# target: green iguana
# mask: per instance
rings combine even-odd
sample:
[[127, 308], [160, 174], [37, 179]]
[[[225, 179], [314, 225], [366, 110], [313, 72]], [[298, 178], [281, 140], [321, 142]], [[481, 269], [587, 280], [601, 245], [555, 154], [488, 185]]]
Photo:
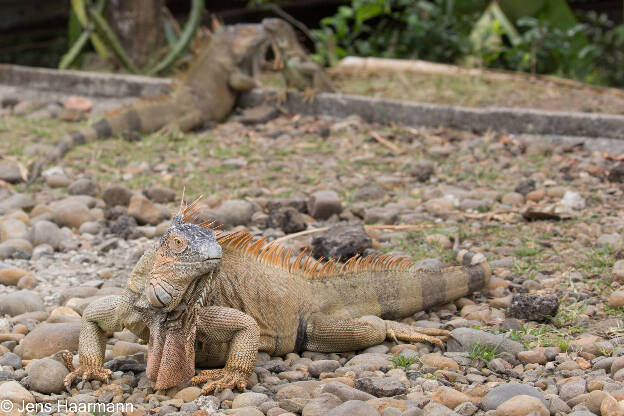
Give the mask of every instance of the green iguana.
[[120, 135], [126, 136], [138, 133], [151, 133], [162, 129], [166, 132], [188, 131], [210, 121], [220, 121], [230, 113], [240, 92], [251, 90], [257, 84], [252, 76], [261, 53], [268, 40], [261, 24], [241, 24], [220, 27], [214, 32], [208, 45], [202, 49], [180, 82], [175, 84], [172, 92], [160, 99], [144, 100], [120, 110], [90, 126], [78, 131], [71, 132], [58, 142], [53, 152], [34, 166], [29, 180], [30, 184], [37, 178], [43, 165], [48, 164], [60, 159], [72, 148], [83, 143]]
[[285, 89], [276, 97], [279, 102], [284, 102], [287, 97], [287, 89], [290, 88], [302, 91], [306, 102], [313, 101], [316, 93], [323, 92], [334, 92], [338, 90], [329, 77], [324, 73], [322, 68], [310, 59], [299, 42], [292, 26], [284, 20], [277, 18], [265, 18], [261, 22], [270, 41], [275, 58], [275, 68], [280, 70], [285, 83]]
[[[107, 380], [111, 372], [103, 367], [107, 333], [127, 328], [142, 339], [148, 339], [147, 376], [158, 390], [182, 384], [192, 377], [192, 384], [205, 384], [201, 393], [206, 394], [217, 388], [244, 388], [254, 369], [258, 350], [276, 357], [294, 351], [338, 352], [358, 350], [381, 343], [386, 339], [413, 342], [430, 342], [440, 346], [449, 333], [440, 329], [419, 328], [385, 319], [399, 319], [439, 304], [450, 302], [485, 287], [490, 277], [490, 268], [484, 255], [463, 250], [457, 253], [462, 266], [437, 269], [416, 268], [410, 260], [387, 255], [352, 258], [341, 266], [333, 262], [315, 261], [301, 253], [291, 265], [291, 253], [262, 239], [254, 242], [248, 233], [215, 231], [210, 224], [191, 224], [198, 207], [196, 201], [188, 206], [182, 206], [156, 247], [146, 251], [132, 272], [122, 295], [105, 297], [93, 301], [83, 313], [79, 345], [80, 366], [71, 370], [65, 381], [68, 390], [75, 378]], [[225, 367], [203, 370], [193, 377], [195, 364], [201, 367]]]

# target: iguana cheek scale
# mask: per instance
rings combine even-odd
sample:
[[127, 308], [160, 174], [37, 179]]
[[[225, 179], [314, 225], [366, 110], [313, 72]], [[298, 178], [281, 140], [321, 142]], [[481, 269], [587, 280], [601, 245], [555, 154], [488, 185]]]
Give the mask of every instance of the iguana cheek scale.
[[[131, 273], [124, 294], [99, 299], [91, 303], [83, 313], [79, 347], [80, 367], [71, 369], [65, 381], [68, 389], [75, 378], [107, 380], [111, 372], [103, 368], [106, 339], [103, 334], [127, 328], [143, 339], [149, 339], [147, 374], [157, 390], [182, 384], [193, 375], [195, 366], [223, 368], [201, 371], [191, 380], [193, 384], [204, 384], [202, 391], [205, 395], [217, 388], [244, 388], [255, 366], [258, 350], [276, 355], [305, 350], [324, 352], [354, 351], [378, 344], [387, 339], [411, 342], [428, 342], [441, 346], [449, 333], [443, 330], [416, 327], [386, 319], [399, 319], [435, 305], [447, 303], [481, 289], [489, 282], [491, 271], [484, 255], [463, 250], [456, 255], [461, 266], [436, 269], [417, 268], [410, 260], [389, 255], [350, 258], [344, 265], [314, 260], [302, 252], [291, 264], [291, 253], [262, 239], [256, 241], [246, 232], [228, 233], [211, 229], [209, 224], [190, 224], [198, 204], [181, 207], [156, 249], [147, 250]], [[147, 294], [156, 264], [159, 279], [176, 288], [178, 294], [162, 306], [154, 307]], [[202, 247], [220, 247], [220, 264], [196, 261], [203, 255]], [[173, 237], [185, 240], [184, 249], [176, 248]]]

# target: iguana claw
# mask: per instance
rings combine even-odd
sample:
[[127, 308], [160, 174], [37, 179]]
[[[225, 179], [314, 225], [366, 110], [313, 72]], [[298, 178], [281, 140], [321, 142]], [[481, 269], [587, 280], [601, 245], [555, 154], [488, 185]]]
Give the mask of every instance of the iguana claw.
[[235, 371], [223, 369], [213, 369], [211, 370], [204, 370], [191, 379], [191, 384], [196, 385], [206, 383], [203, 387], [201, 394], [205, 395], [210, 393], [217, 389], [231, 389], [236, 388], [243, 391], [248, 382], [249, 376]]
[[83, 381], [94, 380], [98, 380], [105, 383], [108, 382], [112, 372], [111, 370], [101, 367], [97, 367], [82, 365], [80, 365], [72, 371], [65, 377], [64, 382], [65, 387], [69, 392], [72, 384], [76, 378], [81, 377]]
[[387, 335], [387, 339], [397, 341], [404, 341], [412, 343], [420, 343], [427, 342], [443, 348], [443, 341], [447, 340], [450, 333], [445, 330], [433, 328], [429, 328], [411, 327], [411, 326], [396, 322], [388, 322]]
[[184, 138], [184, 133], [180, 127], [176, 122], [168, 123], [159, 130], [158, 129], [157, 134], [161, 135], [173, 140], [180, 140]]

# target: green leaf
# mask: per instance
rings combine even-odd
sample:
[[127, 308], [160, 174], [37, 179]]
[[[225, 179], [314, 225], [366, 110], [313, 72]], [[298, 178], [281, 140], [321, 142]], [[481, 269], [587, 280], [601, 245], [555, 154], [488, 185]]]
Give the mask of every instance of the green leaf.
[[368, 4], [358, 8], [356, 12], [356, 22], [363, 22], [370, 19], [378, 16], [383, 13], [383, 7], [379, 4]]

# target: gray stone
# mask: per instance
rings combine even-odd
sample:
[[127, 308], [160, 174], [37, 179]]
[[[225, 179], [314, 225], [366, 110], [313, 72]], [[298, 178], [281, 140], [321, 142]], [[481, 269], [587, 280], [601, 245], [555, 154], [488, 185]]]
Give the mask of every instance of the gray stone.
[[560, 384], [559, 387], [559, 397], [566, 402], [583, 394], [586, 393], [586, 381], [582, 379], [578, 380], [575, 380]]
[[314, 361], [308, 365], [308, 371], [311, 376], [315, 377], [319, 377], [321, 373], [328, 373], [334, 371], [342, 365], [339, 362], [334, 360], [318, 360]]
[[585, 208], [586, 204], [585, 199], [577, 192], [567, 190], [565, 193], [561, 201], [561, 204], [568, 208], [573, 209], [579, 210]]
[[342, 400], [336, 396], [332, 394], [328, 393], [322, 393], [320, 396], [313, 399], [308, 402], [304, 407], [302, 411], [302, 416], [323, 416], [327, 414], [330, 410], [342, 404]]
[[96, 196], [99, 192], [99, 188], [97, 184], [88, 178], [80, 178], [70, 184], [67, 190], [70, 195], [83, 195]]
[[221, 206], [217, 209], [216, 216], [227, 226], [234, 227], [240, 225], [248, 225], [255, 210], [253, 204], [245, 200], [227, 200], [222, 202]]
[[44, 304], [40, 295], [34, 292], [27, 290], [21, 290], [0, 296], [0, 314], [7, 314], [11, 316], [19, 315], [23, 313], [44, 310]]
[[327, 190], [322, 190], [313, 193], [309, 198], [307, 205], [308, 211], [312, 217], [323, 220], [328, 218], [335, 214], [342, 212], [342, 204], [338, 195], [335, 191]]
[[110, 186], [106, 189], [102, 195], [102, 199], [103, 199], [107, 206], [112, 207], [119, 205], [124, 206], [128, 206], [131, 198], [133, 194], [131, 190], [123, 185], [118, 184]]
[[31, 209], [35, 206], [35, 202], [31, 196], [24, 194], [16, 193], [0, 202], [0, 215], [5, 214], [11, 211], [21, 209], [27, 211]]
[[365, 230], [361, 223], [351, 223], [349, 224], [341, 224], [333, 226], [326, 231], [319, 234], [313, 238], [311, 243], [313, 251], [313, 256], [317, 258], [323, 257], [327, 259], [338, 259], [345, 261], [356, 255], [363, 256], [366, 250], [372, 247], [372, 240]]
[[358, 366], [374, 371], [384, 368], [392, 368], [393, 364], [388, 358], [385, 354], [375, 353], [365, 353], [363, 354], [359, 354], [355, 356], [347, 362], [344, 366], [347, 367], [354, 366]]
[[508, 316], [514, 318], [540, 322], [546, 321], [550, 318], [554, 317], [557, 313], [559, 305], [559, 301], [557, 297], [553, 295], [539, 295], [518, 293], [513, 296], [509, 309], [509, 313]]
[[613, 246], [615, 246], [619, 245], [622, 241], [622, 236], [616, 233], [611, 233], [613, 234], [604, 234], [600, 235], [596, 241], [596, 243], [600, 245], [605, 244], [609, 244]]
[[264, 402], [269, 400], [269, 397], [265, 394], [261, 393], [249, 392], [245, 392], [238, 395], [234, 400], [232, 404], [232, 409], [247, 407], [256, 407]]
[[405, 394], [408, 390], [398, 377], [366, 377], [355, 380], [355, 388], [364, 391], [377, 397], [389, 397], [401, 394]]
[[24, 180], [21, 173], [20, 169], [17, 163], [11, 161], [5, 160], [0, 160], [0, 180], [2, 180], [11, 183], [16, 183], [21, 182]]
[[63, 364], [56, 360], [48, 358], [41, 359], [32, 361], [26, 368], [27, 373], [29, 377], [30, 387], [35, 390], [45, 394], [57, 394], [62, 392], [65, 390], [64, 381], [65, 376], [69, 373], [67, 369]]
[[87, 205], [81, 201], [73, 198], [68, 198], [53, 203], [49, 205], [53, 212], [53, 221], [60, 226], [67, 226], [71, 228], [79, 228], [82, 223], [92, 220], [91, 214]]
[[168, 187], [158, 186], [153, 186], [144, 192], [147, 197], [154, 202], [159, 203], [166, 203], [175, 201], [176, 191], [173, 189]]
[[455, 407], [454, 411], [460, 415], [465, 416], [471, 416], [475, 414], [479, 409], [478, 408], [474, 403], [470, 402], [465, 402]]
[[350, 400], [330, 410], [326, 415], [329, 416], [350, 416], [354, 415], [363, 416], [379, 416], [380, 414], [376, 409], [362, 401], [356, 400]]
[[78, 347], [78, 340], [80, 332], [80, 322], [73, 322], [69, 323], [44, 323], [38, 326], [24, 337], [19, 345], [15, 347], [15, 352], [24, 359], [33, 359], [47, 357], [61, 350], [75, 351]]
[[0, 357], [0, 366], [9, 366], [13, 368], [14, 369], [18, 369], [22, 368], [22, 361], [20, 357], [16, 354], [11, 352], [6, 353]]
[[99, 222], [95, 221], [87, 221], [80, 226], [78, 232], [81, 234], [90, 234], [94, 235], [98, 234], [101, 230], [101, 226]]
[[524, 350], [524, 347], [521, 343], [507, 339], [502, 336], [493, 334], [483, 331], [470, 328], [457, 328], [452, 331], [450, 338], [447, 343], [447, 352], [470, 352], [477, 345], [486, 346], [490, 348], [497, 348], [497, 352], [508, 352], [515, 355], [519, 352]]
[[370, 400], [376, 398], [373, 395], [351, 387], [343, 383], [335, 381], [331, 381], [323, 386], [321, 391], [324, 393], [330, 393], [338, 397], [343, 401], [357, 400], [364, 401]]
[[424, 415], [424, 411], [421, 408], [417, 407], [413, 407], [409, 408], [402, 413], [401, 412], [401, 416], [422, 416]]
[[47, 244], [51, 246], [56, 250], [60, 250], [62, 246], [61, 245], [63, 241], [68, 240], [72, 238], [71, 232], [66, 229], [64, 230], [60, 228], [54, 223], [50, 221], [42, 220], [36, 222], [31, 229], [31, 240], [34, 246], [38, 246], [42, 244]]
[[373, 208], [366, 209], [364, 215], [366, 225], [367, 224], [380, 224], [391, 225], [397, 222], [399, 214], [399, 211], [395, 209], [386, 207], [371, 207]]
[[424, 416], [458, 416], [458, 414], [452, 410], [441, 404], [433, 401], [431, 401], [423, 408]]
[[28, 230], [26, 226], [22, 221], [12, 218], [8, 218], [0, 223], [0, 241], [5, 241], [13, 239], [29, 239], [29, 234]]
[[489, 391], [487, 395], [483, 399], [481, 405], [484, 410], [495, 410], [499, 405], [516, 396], [521, 395], [526, 395], [538, 398], [548, 407], [548, 404], [541, 392], [537, 388], [525, 384], [509, 383], [500, 385]]

